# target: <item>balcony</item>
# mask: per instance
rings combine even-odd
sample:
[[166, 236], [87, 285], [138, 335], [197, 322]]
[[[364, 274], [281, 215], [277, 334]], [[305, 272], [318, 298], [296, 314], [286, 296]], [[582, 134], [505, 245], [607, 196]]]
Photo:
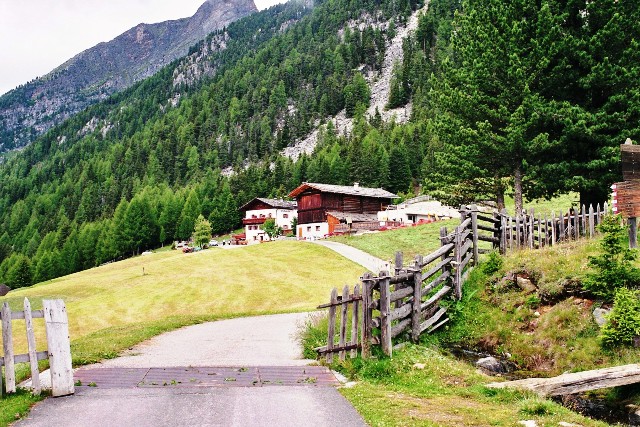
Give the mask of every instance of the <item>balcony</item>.
[[261, 218], [247, 218], [243, 219], [243, 225], [260, 225], [264, 223], [268, 218], [263, 217]]

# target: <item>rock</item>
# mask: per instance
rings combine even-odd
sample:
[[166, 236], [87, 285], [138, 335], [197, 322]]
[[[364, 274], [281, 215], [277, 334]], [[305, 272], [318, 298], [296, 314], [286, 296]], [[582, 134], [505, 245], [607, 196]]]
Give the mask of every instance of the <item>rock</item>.
[[5, 284], [0, 284], [0, 296], [4, 296], [8, 294], [11, 289]]
[[517, 422], [517, 423], [526, 427], [538, 427], [538, 426], [535, 420], [522, 420]]
[[540, 312], [536, 311], [535, 311], [533, 315], [535, 316], [533, 317], [540, 317]]
[[629, 409], [629, 425], [632, 426], [640, 426], [640, 407], [636, 405], [627, 405], [627, 409]]
[[413, 366], [414, 369], [423, 370], [425, 369], [426, 365], [423, 363], [415, 363]]
[[481, 358], [476, 362], [476, 366], [493, 373], [505, 373], [506, 371], [505, 367], [499, 360], [494, 357], [490, 356], [490, 357]]
[[567, 422], [562, 421], [557, 424], [562, 427], [581, 427], [581, 425]]
[[593, 310], [593, 316], [596, 323], [601, 327], [606, 323], [606, 316], [610, 315], [611, 309], [597, 308]]
[[537, 288], [530, 279], [525, 278], [517, 276], [519, 277], [516, 278], [516, 282], [518, 286], [521, 290], [527, 294], [535, 293], [537, 290]]

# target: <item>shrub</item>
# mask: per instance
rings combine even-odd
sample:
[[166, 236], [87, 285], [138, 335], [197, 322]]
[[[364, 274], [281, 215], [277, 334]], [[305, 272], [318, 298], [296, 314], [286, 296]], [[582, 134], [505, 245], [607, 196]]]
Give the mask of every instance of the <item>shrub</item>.
[[601, 331], [601, 341], [604, 347], [612, 347], [620, 345], [627, 345], [632, 344], [635, 337], [640, 335], [640, 297], [639, 292], [620, 287], [615, 294], [613, 309]]
[[481, 268], [483, 273], [487, 275], [491, 275], [501, 270], [503, 266], [503, 260], [499, 253], [493, 251], [488, 254], [487, 260], [482, 264]]
[[601, 243], [602, 255], [589, 257], [589, 266], [596, 268], [596, 273], [588, 274], [583, 283], [586, 290], [610, 302], [615, 294], [616, 290], [622, 287], [635, 287], [640, 281], [640, 270], [632, 266], [632, 261], [636, 259], [637, 254], [635, 250], [629, 249], [625, 239], [626, 227], [621, 225], [619, 215], [606, 215], [598, 228], [604, 235]]

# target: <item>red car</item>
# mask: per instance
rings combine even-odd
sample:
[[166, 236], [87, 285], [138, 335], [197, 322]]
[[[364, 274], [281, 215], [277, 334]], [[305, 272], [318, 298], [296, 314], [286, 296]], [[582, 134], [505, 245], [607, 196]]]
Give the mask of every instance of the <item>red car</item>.
[[192, 247], [186, 246], [182, 248], [183, 253], [190, 253], [194, 251], [194, 248]]

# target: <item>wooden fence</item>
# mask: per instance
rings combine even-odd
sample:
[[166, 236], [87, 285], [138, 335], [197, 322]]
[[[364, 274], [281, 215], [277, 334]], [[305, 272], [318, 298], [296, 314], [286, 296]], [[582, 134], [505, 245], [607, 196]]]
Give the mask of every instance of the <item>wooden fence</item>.
[[393, 351], [393, 340], [403, 335], [417, 343], [422, 333], [430, 333], [446, 323], [447, 303], [445, 297], [450, 296], [459, 301], [463, 296], [463, 286], [466, 276], [477, 263], [481, 254], [496, 250], [502, 253], [519, 248], [538, 248], [581, 236], [594, 237], [595, 229], [608, 209], [606, 205], [602, 208], [577, 211], [571, 208], [567, 215], [536, 217], [534, 211], [513, 218], [503, 213], [483, 213], [474, 205], [461, 207], [461, 223], [449, 234], [445, 226], [440, 229], [440, 248], [426, 256], [418, 255], [405, 267], [402, 253], [396, 253], [394, 272], [381, 271], [377, 276], [366, 272], [361, 278], [361, 283], [355, 286], [352, 293], [347, 285], [340, 296], [335, 288], [328, 303], [317, 308], [329, 308], [327, 345], [316, 349], [320, 355], [324, 355], [330, 364], [333, 359], [333, 354], [338, 353], [342, 361], [348, 352], [354, 358], [359, 349], [363, 357], [371, 356], [371, 346], [380, 346], [384, 354], [391, 356]]
[[[74, 387], [68, 327], [68, 321], [65, 304], [62, 300], [43, 300], [43, 310], [32, 310], [29, 300], [25, 298], [23, 311], [11, 311], [9, 304], [5, 302], [0, 313], [0, 320], [2, 324], [3, 357], [0, 357], [0, 398], [2, 394], [2, 367], [4, 365], [5, 393], [14, 393], [16, 389], [15, 363], [29, 363], [31, 370], [32, 389], [34, 394], [40, 394], [41, 389], [40, 376], [38, 361], [48, 359], [51, 376], [52, 393], [53, 397], [69, 395], [74, 393]], [[12, 321], [21, 319], [25, 322], [27, 341], [28, 353], [15, 355], [13, 344], [13, 332]], [[36, 342], [33, 325], [33, 319], [44, 318], [48, 350], [37, 352], [36, 347]]]

